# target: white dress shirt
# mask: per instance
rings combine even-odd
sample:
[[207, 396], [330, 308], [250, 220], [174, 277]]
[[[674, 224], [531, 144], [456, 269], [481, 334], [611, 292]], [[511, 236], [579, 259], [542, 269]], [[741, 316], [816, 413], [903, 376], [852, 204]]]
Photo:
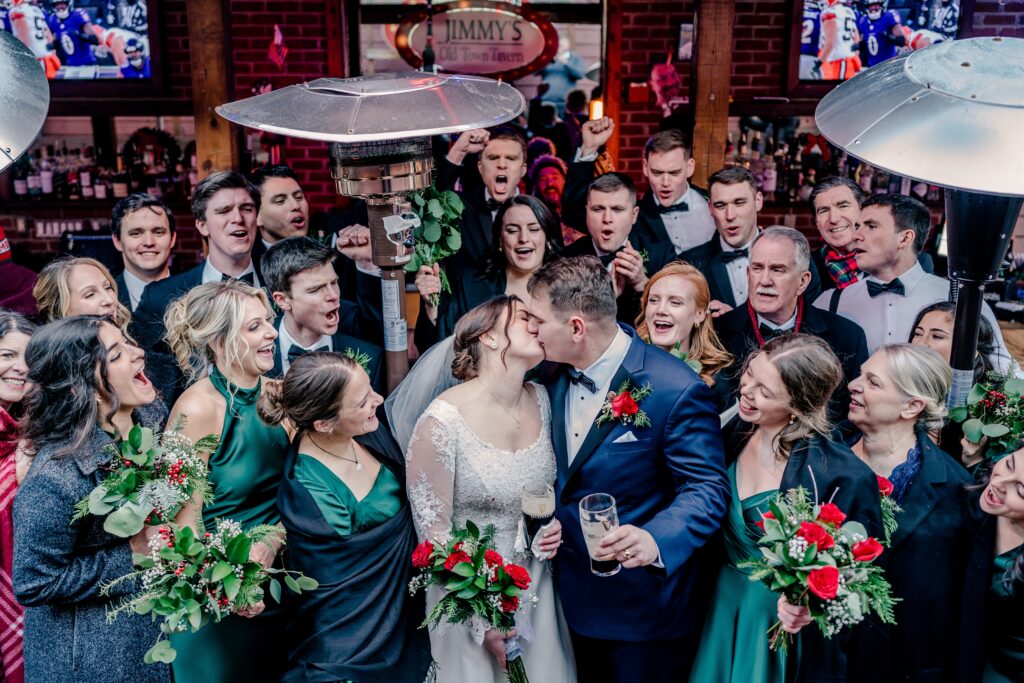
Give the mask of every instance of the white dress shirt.
[[[484, 191], [485, 205], [493, 198], [488, 190], [485, 186]], [[500, 210], [500, 206], [490, 211], [492, 222], [496, 216], [497, 212]], [[511, 198], [520, 195], [518, 187], [513, 189], [513, 194], [508, 198]]]
[[126, 286], [130, 301], [132, 311], [134, 312], [140, 302], [143, 291], [148, 283], [137, 277], [126, 268], [122, 273]]
[[753, 240], [740, 247], [733, 247], [729, 245], [719, 236], [720, 245], [723, 252], [729, 252], [748, 249], [748, 256], [736, 258], [724, 264], [728, 275], [734, 298], [737, 306], [746, 302], [749, 296], [748, 282], [749, 250]]
[[[921, 309], [932, 304], [950, 300], [950, 280], [925, 272], [916, 260], [913, 266], [898, 277], [904, 287], [904, 296], [887, 291], [871, 298], [867, 286], [868, 280], [884, 284], [879, 278], [869, 276], [841, 290], [837, 312], [859, 324], [865, 332], [869, 355], [883, 345], [905, 343], [909, 341], [914, 321]], [[992, 358], [997, 370], [1004, 372], [1013, 365], [1012, 358], [1007, 350], [998, 323], [988, 305], [984, 303], [982, 313], [992, 326], [997, 349]], [[822, 293], [813, 303], [817, 308], [828, 310], [833, 291], [829, 290]]]
[[[673, 205], [685, 202], [689, 210], [661, 214], [661, 218], [677, 255], [687, 250], [703, 244], [710, 240], [716, 233], [715, 225], [710, 213], [707, 200], [697, 191], [692, 186], [688, 186], [686, 191]], [[655, 204], [658, 205], [658, 201], [655, 197]]]
[[[218, 271], [212, 264], [208, 258], [205, 263], [202, 275], [202, 284], [206, 284], [212, 282], [219, 282], [223, 280], [224, 274]], [[236, 278], [252, 272], [254, 286], [258, 288], [262, 287], [251, 261], [248, 268]]]
[[290, 366], [288, 355], [292, 346], [297, 346], [307, 351], [311, 351], [318, 348], [326, 345], [329, 351], [333, 351], [332, 337], [324, 335], [316, 342], [307, 348], [293, 339], [287, 329], [287, 326], [283, 320], [278, 330], [279, 335], [277, 340], [281, 356], [282, 374], [287, 372]]
[[756, 319], [759, 326], [764, 325], [772, 330], [779, 331], [786, 331], [795, 328], [797, 313], [795, 310], [793, 314], [786, 322], [780, 324], [776, 324], [756, 313]]
[[566, 428], [568, 463], [570, 465], [593, 425], [611, 389], [611, 381], [621, 365], [629, 349], [631, 338], [619, 327], [610, 344], [600, 358], [582, 372], [594, 382], [597, 390], [593, 392], [580, 384], [570, 384], [566, 397]]

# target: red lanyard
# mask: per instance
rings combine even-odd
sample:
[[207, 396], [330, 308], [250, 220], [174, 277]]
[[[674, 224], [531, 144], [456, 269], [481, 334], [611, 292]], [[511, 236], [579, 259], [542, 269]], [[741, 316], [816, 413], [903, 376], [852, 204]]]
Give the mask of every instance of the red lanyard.
[[[752, 307], [748, 297], [747, 307], [756, 340], [759, 348], [763, 347], [765, 342], [759, 328], [759, 324], [757, 320], [757, 315]], [[793, 333], [799, 333], [802, 320], [804, 301], [802, 297], [798, 297], [796, 316]]]

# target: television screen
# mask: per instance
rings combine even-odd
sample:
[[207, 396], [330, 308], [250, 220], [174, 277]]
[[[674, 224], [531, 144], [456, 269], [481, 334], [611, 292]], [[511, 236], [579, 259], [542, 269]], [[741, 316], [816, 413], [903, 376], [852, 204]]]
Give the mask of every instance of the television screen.
[[932, 44], [957, 38], [960, 30], [961, 0], [898, 0], [878, 1], [848, 0], [803, 0], [799, 78], [803, 81], [840, 81], [849, 79], [861, 70]]
[[147, 0], [0, 0], [0, 21], [3, 29], [14, 34], [34, 53], [50, 79], [70, 80], [121, 79], [151, 79]]

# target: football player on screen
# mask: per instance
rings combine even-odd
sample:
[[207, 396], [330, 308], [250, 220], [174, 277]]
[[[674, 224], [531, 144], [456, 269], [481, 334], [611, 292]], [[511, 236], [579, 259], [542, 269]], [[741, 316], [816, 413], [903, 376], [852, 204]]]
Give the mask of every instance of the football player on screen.
[[931, 23], [928, 28], [933, 31], [942, 34], [946, 40], [951, 40], [956, 39], [960, 17], [960, 11], [959, 0], [942, 0], [942, 4], [940, 8], [934, 12], [931, 18]]
[[825, 0], [821, 13], [821, 47], [819, 54], [821, 72], [823, 80], [847, 80], [856, 74], [861, 68], [861, 60], [856, 48], [860, 40], [855, 12], [842, 0]]
[[902, 30], [900, 14], [888, 8], [888, 0], [873, 0], [867, 3], [866, 12], [860, 16], [857, 23], [858, 31], [861, 37], [860, 50], [864, 66], [869, 68], [877, 64], [897, 56], [899, 49], [905, 45], [905, 35]]
[[149, 56], [145, 53], [145, 47], [141, 40], [137, 38], [132, 38], [127, 41], [124, 49], [124, 53], [126, 58], [126, 63], [120, 69], [122, 78], [143, 79], [150, 78], [151, 76]]
[[819, 0], [804, 0], [801, 36], [801, 46], [799, 70], [799, 76], [801, 80], [821, 80], [820, 63], [818, 56], [821, 38], [820, 31], [820, 20], [821, 8]]
[[46, 18], [43, 10], [28, 0], [13, 0], [8, 16], [12, 32], [33, 54], [41, 63], [49, 79], [55, 78], [61, 66], [61, 62], [52, 47], [54, 39], [52, 34], [46, 23]]
[[74, 9], [72, 0], [48, 0], [53, 13], [48, 16], [46, 20], [49, 28], [56, 40], [56, 46], [62, 62], [65, 66], [87, 66], [96, 64], [96, 58], [92, 47], [101, 43], [89, 14], [84, 9]]

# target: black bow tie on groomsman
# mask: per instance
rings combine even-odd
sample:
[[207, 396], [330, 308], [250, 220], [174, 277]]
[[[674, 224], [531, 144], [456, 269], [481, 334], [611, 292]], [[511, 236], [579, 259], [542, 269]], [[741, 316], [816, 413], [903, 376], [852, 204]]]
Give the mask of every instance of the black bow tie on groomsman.
[[503, 202], [497, 200], [489, 197], [486, 201], [487, 208], [491, 213], [495, 212], [502, 206]]
[[599, 258], [603, 266], [606, 268], [613, 262], [619, 252], [623, 251], [625, 248], [625, 244], [611, 253], [600, 255]]
[[793, 331], [793, 328], [787, 328], [783, 329], [770, 327], [762, 322], [758, 328], [758, 330], [762, 338], [765, 342], [778, 336], [781, 336], [789, 333]]
[[729, 251], [722, 250], [721, 257], [724, 263], [730, 263], [735, 260], [748, 257], [749, 253], [748, 248], [742, 248]]
[[658, 213], [664, 215], [679, 212], [687, 212], [689, 209], [687, 202], [678, 202], [668, 206], [658, 205]]
[[251, 286], [255, 286], [254, 273], [252, 270], [237, 277], [235, 277], [225, 274], [222, 275], [222, 282], [230, 280], [236, 280], [245, 282]]
[[867, 280], [867, 287], [870, 297], [875, 297], [886, 292], [902, 296], [905, 296], [905, 288], [902, 282], [897, 278], [888, 283], [881, 283], [870, 280]]
[[593, 379], [588, 376], [584, 373], [574, 368], [568, 368], [568, 375], [571, 383], [574, 384], [580, 385], [586, 388], [592, 393], [597, 393], [597, 386]]
[[289, 363], [293, 363], [298, 358], [308, 353], [315, 352], [323, 352], [330, 351], [330, 347], [328, 345], [324, 345], [311, 349], [306, 349], [296, 344], [292, 344], [289, 350], [288, 355]]

